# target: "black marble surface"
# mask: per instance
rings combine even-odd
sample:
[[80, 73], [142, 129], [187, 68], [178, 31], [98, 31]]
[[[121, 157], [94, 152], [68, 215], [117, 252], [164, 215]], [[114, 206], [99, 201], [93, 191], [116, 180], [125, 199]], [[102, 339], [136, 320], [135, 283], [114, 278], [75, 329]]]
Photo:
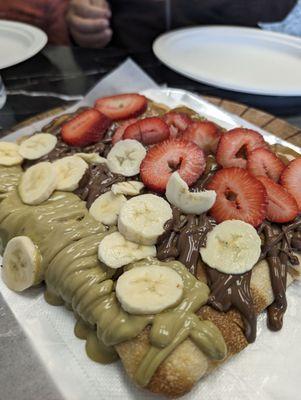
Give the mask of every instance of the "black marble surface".
[[0, 71], [7, 90], [7, 103], [0, 112], [0, 130], [4, 131], [24, 119], [76, 99], [87, 92], [96, 82], [130, 56], [158, 83], [193, 91], [204, 94], [230, 99], [263, 109], [280, 116], [301, 114], [301, 98], [294, 97], [290, 98], [251, 95], [223, 90], [201, 84], [177, 74], [161, 64], [152, 53], [144, 52], [130, 54], [116, 48], [109, 48], [102, 50], [93, 50], [89, 49], [47, 46], [43, 51], [31, 59], [20, 64]]

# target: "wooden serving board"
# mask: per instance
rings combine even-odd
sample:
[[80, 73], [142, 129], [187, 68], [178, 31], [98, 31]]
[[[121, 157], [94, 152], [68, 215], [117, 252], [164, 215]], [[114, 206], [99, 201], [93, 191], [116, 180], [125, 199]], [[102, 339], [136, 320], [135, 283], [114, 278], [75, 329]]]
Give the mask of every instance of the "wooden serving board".
[[[287, 141], [301, 147], [301, 129], [288, 123], [284, 120], [262, 111], [239, 103], [215, 97], [207, 96], [203, 96], [204, 99], [228, 111], [241, 117], [246, 120]], [[6, 135], [21, 128], [29, 125], [35, 122], [50, 116], [55, 115], [59, 112], [71, 106], [68, 103], [68, 105], [51, 110], [26, 120], [12, 128], [11, 130], [3, 132], [2, 136]]]

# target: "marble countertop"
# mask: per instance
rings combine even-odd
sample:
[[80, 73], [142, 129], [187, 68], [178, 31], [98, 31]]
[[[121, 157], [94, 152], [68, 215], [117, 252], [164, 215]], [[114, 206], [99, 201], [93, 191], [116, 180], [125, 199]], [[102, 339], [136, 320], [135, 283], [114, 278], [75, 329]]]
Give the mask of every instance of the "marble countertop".
[[269, 112], [278, 116], [292, 116], [301, 120], [301, 97], [277, 97], [252, 95], [228, 91], [201, 84], [180, 75], [161, 64], [152, 53], [144, 52], [129, 54], [123, 50], [115, 48], [110, 48], [102, 50], [96, 50], [76, 48], [47, 46], [43, 51], [31, 59], [20, 64], [0, 71], [3, 80], [7, 91], [7, 103], [0, 111], [0, 133], [29, 117], [61, 105], [78, 99], [84, 94], [99, 80], [128, 57], [132, 57], [157, 83], [197, 92], [204, 95], [210, 95], [240, 102]]
[[[285, 115], [287, 120], [296, 125], [301, 126], [301, 98], [275, 98], [267, 96], [258, 96], [232, 92], [218, 89], [195, 82], [176, 73], [165, 67], [151, 53], [144, 53], [126, 54], [123, 50], [111, 48], [103, 50], [92, 50], [86, 49], [48, 46], [42, 52], [31, 59], [16, 66], [0, 71], [7, 91], [7, 103], [0, 111], [0, 136], [5, 135], [5, 131], [25, 119], [37, 114], [78, 99], [106, 74], [130, 56], [158, 83], [193, 91], [201, 94], [216, 96], [244, 103], [262, 109], [279, 116]], [[0, 295], [0, 399], [7, 400], [60, 400], [61, 396], [48, 375], [37, 354], [33, 352], [30, 343]]]

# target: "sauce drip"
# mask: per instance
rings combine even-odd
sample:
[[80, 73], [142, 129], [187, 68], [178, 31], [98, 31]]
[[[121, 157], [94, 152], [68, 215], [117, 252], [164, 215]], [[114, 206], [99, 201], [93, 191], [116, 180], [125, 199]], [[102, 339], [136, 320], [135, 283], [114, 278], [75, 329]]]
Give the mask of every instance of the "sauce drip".
[[280, 330], [283, 325], [283, 318], [287, 308], [286, 291], [288, 267], [289, 263], [293, 265], [299, 264], [298, 258], [292, 253], [292, 245], [298, 245], [298, 238], [300, 234], [301, 224], [301, 220], [299, 216], [293, 223], [285, 225], [281, 227], [267, 222], [263, 223], [259, 231], [264, 235], [264, 245], [262, 251], [262, 258], [266, 258], [269, 268], [272, 288], [274, 295], [274, 302], [267, 308], [268, 322], [268, 326], [271, 330], [276, 331]]
[[253, 304], [250, 289], [250, 283], [252, 271], [242, 274], [225, 274], [206, 266], [206, 270], [209, 280], [209, 285], [211, 289], [211, 293], [208, 300], [208, 304], [220, 312], [228, 312], [233, 305], [241, 314], [244, 324], [244, 333], [248, 342], [251, 343], [255, 341], [256, 337], [257, 318]]

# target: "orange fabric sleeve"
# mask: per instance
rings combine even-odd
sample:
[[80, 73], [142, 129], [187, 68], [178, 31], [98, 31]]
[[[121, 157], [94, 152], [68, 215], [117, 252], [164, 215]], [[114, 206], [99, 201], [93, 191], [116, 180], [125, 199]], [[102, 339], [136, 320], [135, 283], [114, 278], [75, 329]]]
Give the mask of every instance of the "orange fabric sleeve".
[[5, 19], [23, 22], [34, 25], [45, 31], [47, 33], [49, 40], [49, 44], [66, 45], [70, 43], [67, 25], [65, 21], [65, 15], [69, 0], [31, 0], [27, 1], [21, 0], [0, 0], [0, 19]]

